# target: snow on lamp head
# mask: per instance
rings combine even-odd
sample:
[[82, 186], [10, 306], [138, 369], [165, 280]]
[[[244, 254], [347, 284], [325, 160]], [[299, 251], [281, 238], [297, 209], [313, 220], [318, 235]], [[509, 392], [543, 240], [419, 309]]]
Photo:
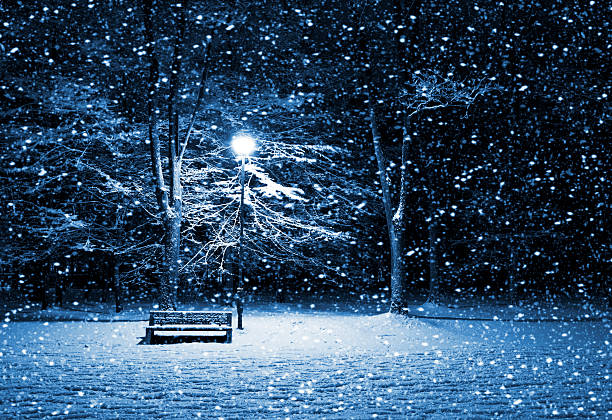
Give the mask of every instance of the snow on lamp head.
[[255, 139], [251, 136], [247, 134], [237, 134], [232, 138], [231, 145], [233, 150], [235, 154], [241, 157], [246, 157], [250, 155], [254, 152], [256, 146]]

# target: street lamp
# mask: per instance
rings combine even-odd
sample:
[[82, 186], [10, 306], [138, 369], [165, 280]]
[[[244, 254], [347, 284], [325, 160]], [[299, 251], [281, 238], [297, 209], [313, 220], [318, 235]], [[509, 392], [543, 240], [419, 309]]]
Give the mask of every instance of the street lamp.
[[256, 145], [255, 139], [247, 134], [237, 134], [232, 138], [231, 145], [234, 152], [241, 160], [240, 182], [241, 186], [239, 217], [239, 283], [236, 289], [236, 306], [238, 318], [238, 329], [243, 329], [242, 322], [243, 309], [242, 294], [242, 288], [244, 284], [244, 268], [243, 247], [244, 225], [244, 195], [245, 173], [245, 159], [255, 151]]

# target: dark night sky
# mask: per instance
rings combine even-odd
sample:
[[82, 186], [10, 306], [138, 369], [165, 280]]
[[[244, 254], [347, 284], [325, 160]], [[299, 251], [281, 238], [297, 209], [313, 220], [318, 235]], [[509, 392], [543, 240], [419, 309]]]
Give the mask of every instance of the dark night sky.
[[[609, 11], [603, 2], [525, 1], [447, 2], [319, 1], [186, 2], [186, 31], [176, 45], [179, 8], [155, 6], [151, 17], [160, 69], [157, 102], [161, 140], [168, 136], [167, 114], [173, 48], [181, 48], [181, 68], [176, 105], [181, 133], [185, 133], [194, 104], [206, 45], [211, 43], [206, 91], [186, 158], [181, 281], [207, 281], [235, 268], [235, 223], [223, 224], [236, 219], [237, 164], [227, 145], [235, 132], [251, 132], [262, 142], [248, 169], [248, 194], [252, 194], [247, 213], [248, 270], [256, 288], [273, 288], [280, 272], [288, 277], [287, 288], [379, 289], [388, 285], [389, 246], [369, 117], [370, 102], [378, 117], [394, 206], [399, 196], [401, 167], [407, 166], [406, 238], [404, 258], [410, 290], [425, 289], [431, 273], [432, 228], [435, 224], [436, 264], [446, 293], [508, 293], [507, 281], [515, 282], [519, 294], [548, 290], [575, 295], [609, 293], [610, 242], [606, 227], [609, 214]], [[148, 55], [141, 2], [116, 1], [3, 2], [0, 33], [1, 73], [0, 117], [3, 134], [1, 155], [3, 248], [0, 257], [5, 282], [16, 282], [19, 274], [55, 271], [94, 269], [103, 274], [119, 258], [122, 272], [138, 289], [159, 272], [161, 230], [151, 181], [146, 131]], [[448, 106], [416, 113], [407, 120], [412, 98], [422, 98], [425, 75], [440, 86], [451, 81], [457, 89], [488, 88], [467, 106], [450, 101]], [[402, 163], [401, 143], [406, 134], [411, 143]]]

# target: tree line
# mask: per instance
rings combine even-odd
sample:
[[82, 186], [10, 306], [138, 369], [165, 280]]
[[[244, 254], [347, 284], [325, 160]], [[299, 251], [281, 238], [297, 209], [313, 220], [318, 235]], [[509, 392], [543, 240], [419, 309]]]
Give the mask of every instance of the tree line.
[[390, 289], [390, 310], [400, 312], [412, 294], [423, 289], [433, 302], [447, 295], [499, 293], [513, 300], [534, 290], [573, 293], [606, 293], [609, 246], [604, 229], [608, 198], [606, 134], [609, 115], [605, 75], [606, 51], [601, 4], [582, 7], [560, 4], [498, 3], [357, 1], [179, 2], [113, 0], [84, 3], [58, 2], [54, 8], [38, 2], [18, 2], [15, 7], [2, 6], [5, 19], [0, 45], [3, 56], [2, 123], [6, 147], [1, 151], [4, 244], [1, 259], [4, 272], [20, 273], [26, 265], [38, 264], [43, 272], [69, 271], [67, 261], [81, 258], [82, 253], [100, 252], [118, 268], [110, 271], [127, 282], [155, 285], [162, 308], [175, 308], [177, 291], [231, 273], [237, 239], [238, 171], [228, 141], [235, 132], [249, 132], [259, 139], [259, 148], [248, 164], [246, 237], [252, 277], [288, 272], [311, 287], [369, 288], [380, 276]]

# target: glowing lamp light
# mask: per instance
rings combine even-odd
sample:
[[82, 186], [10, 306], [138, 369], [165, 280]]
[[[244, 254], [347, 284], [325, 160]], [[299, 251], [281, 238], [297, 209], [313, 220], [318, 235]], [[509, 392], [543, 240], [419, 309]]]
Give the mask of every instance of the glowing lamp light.
[[253, 137], [246, 134], [241, 134], [233, 136], [231, 143], [232, 148], [235, 154], [239, 156], [244, 157], [251, 155], [254, 151], [256, 146], [255, 140]]

